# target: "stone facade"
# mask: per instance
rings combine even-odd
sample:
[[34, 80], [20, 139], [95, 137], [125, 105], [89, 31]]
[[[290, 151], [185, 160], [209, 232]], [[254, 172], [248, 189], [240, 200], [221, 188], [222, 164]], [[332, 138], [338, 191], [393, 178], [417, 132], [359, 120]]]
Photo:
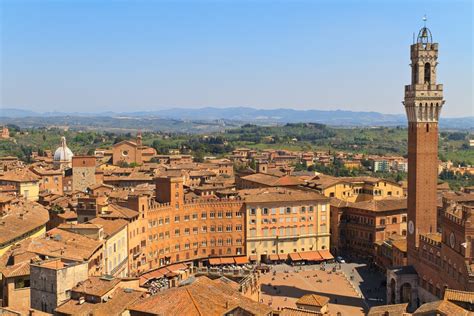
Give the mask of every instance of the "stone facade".
[[31, 264], [30, 270], [31, 290], [31, 308], [52, 314], [55, 308], [70, 299], [71, 291], [78, 283], [88, 278], [88, 262], [78, 263], [69, 263], [65, 262], [60, 259], [53, 259], [39, 263]]
[[96, 185], [96, 158], [93, 156], [74, 156], [72, 159], [73, 174], [72, 179], [72, 187], [73, 191], [78, 191], [85, 192], [87, 188]]

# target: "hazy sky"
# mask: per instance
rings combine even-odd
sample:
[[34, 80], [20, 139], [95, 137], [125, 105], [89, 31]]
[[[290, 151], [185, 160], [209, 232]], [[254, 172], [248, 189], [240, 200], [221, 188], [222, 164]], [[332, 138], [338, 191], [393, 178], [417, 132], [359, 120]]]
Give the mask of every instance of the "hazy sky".
[[227, 106], [250, 106], [259, 108], [340, 109], [376, 111], [387, 113], [404, 113], [402, 103], [404, 85], [410, 81], [409, 50], [413, 35], [423, 26], [422, 17], [426, 12], [434, 41], [440, 43], [438, 74], [438, 82], [444, 84], [446, 101], [443, 116], [474, 116], [473, 87], [473, 6], [471, 0], [419, 1], [414, 0], [386, 1], [269, 1], [263, 0], [243, 1], [150, 1], [76, 0], [46, 1], [0, 0], [1, 54], [0, 74], [1, 84], [1, 107], [13, 107], [38, 111], [136, 111], [175, 107]]

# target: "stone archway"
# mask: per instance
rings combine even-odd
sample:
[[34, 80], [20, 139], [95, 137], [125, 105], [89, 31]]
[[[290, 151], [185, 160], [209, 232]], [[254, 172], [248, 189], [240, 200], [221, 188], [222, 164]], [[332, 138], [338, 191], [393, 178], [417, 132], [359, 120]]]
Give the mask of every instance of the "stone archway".
[[400, 303], [410, 303], [412, 298], [412, 287], [410, 283], [404, 283], [400, 288]]
[[390, 300], [390, 304], [396, 304], [396, 283], [395, 279], [391, 279], [390, 284], [391, 295]]

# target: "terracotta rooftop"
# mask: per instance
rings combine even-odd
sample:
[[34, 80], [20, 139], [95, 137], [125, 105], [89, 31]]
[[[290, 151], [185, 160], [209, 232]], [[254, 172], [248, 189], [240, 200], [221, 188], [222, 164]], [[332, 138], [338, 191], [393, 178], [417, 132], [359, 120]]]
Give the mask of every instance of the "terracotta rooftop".
[[280, 177], [262, 173], [255, 173], [257, 174], [253, 174], [246, 176], [242, 177], [242, 179], [249, 181], [258, 183], [263, 184], [269, 186], [296, 186], [304, 183], [298, 177], [286, 176]]
[[121, 282], [121, 278], [110, 278], [90, 276], [87, 280], [81, 282], [72, 289], [73, 292], [81, 293], [87, 295], [98, 296], [102, 296], [113, 290], [115, 286]]
[[14, 205], [2, 214], [0, 214], [0, 244], [7, 243], [47, 223], [49, 219], [49, 213], [46, 208], [37, 203], [31, 202], [21, 202], [20, 204]]
[[426, 303], [419, 307], [412, 315], [436, 315], [440, 314], [444, 315], [448, 315], [465, 316], [472, 315], [472, 313], [449, 301], [445, 300], [433, 301], [435, 302]]
[[134, 210], [128, 208], [114, 203], [110, 203], [107, 208], [107, 211], [104, 212], [99, 214], [99, 217], [108, 218], [115, 218], [130, 219], [135, 217], [138, 216], [138, 212]]
[[26, 276], [30, 274], [30, 263], [28, 262], [21, 262], [21, 263], [10, 266], [8, 266], [2, 269], [1, 272], [5, 278], [10, 278], [8, 277]]
[[392, 246], [398, 249], [403, 252], [407, 252], [407, 240], [405, 239], [398, 239], [400, 240], [396, 240], [392, 241]]
[[88, 222], [95, 224], [100, 225], [102, 226], [104, 231], [107, 236], [107, 238], [113, 236], [127, 226], [128, 222], [125, 220], [121, 219], [107, 220], [99, 217], [91, 220]]
[[17, 198], [14, 196], [9, 194], [1, 193], [0, 194], [0, 203], [8, 203], [13, 201]]
[[333, 185], [340, 182], [343, 182], [342, 179], [335, 177], [327, 175], [322, 174], [318, 174], [308, 181], [309, 186], [316, 186], [322, 189], [324, 189]]
[[29, 246], [28, 250], [35, 253], [49, 256], [55, 258], [64, 258], [75, 261], [81, 261], [88, 260], [101, 246], [103, 242], [92, 239], [88, 237], [63, 230], [58, 228], [54, 228], [48, 232], [48, 236], [38, 239], [33, 240]]
[[321, 316], [324, 314], [314, 311], [313, 311], [302, 309], [286, 307], [285, 307], [280, 311], [279, 316]]
[[359, 209], [371, 211], [389, 211], [402, 210], [407, 208], [407, 198], [386, 198], [388, 199], [377, 200], [373, 200], [351, 203], [348, 206], [356, 209]]
[[442, 196], [445, 198], [449, 200], [451, 200], [455, 202], [465, 202], [474, 201], [474, 193], [465, 193], [457, 192], [455, 193], [446, 193]]
[[452, 301], [465, 302], [472, 304], [474, 303], [474, 292], [464, 291], [455, 290], [451, 289], [446, 289], [444, 295], [444, 300]]
[[297, 303], [295, 304], [307, 305], [319, 307], [322, 307], [329, 303], [329, 299], [328, 297], [315, 294], [308, 294], [303, 296], [295, 302]]
[[39, 167], [33, 167], [35, 168], [31, 168], [30, 170], [37, 175], [43, 176], [50, 175], [62, 175], [62, 171], [58, 169], [50, 169]]
[[216, 173], [211, 171], [205, 170], [193, 170], [189, 172], [189, 176], [192, 177], [209, 176], [216, 176]]
[[408, 304], [409, 303], [401, 303], [403, 304], [384, 305], [371, 307], [368, 313], [368, 316], [400, 316], [405, 314], [407, 310]]
[[346, 201], [335, 198], [331, 198], [330, 200], [330, 204], [331, 206], [340, 207], [345, 207], [349, 205], [350, 204]]
[[0, 181], [19, 182], [34, 182], [39, 181], [40, 177], [36, 175], [28, 169], [24, 168], [23, 169], [19, 169], [11, 170], [1, 173], [0, 174]]
[[329, 198], [325, 197], [325, 196], [313, 191], [305, 191], [285, 188], [277, 187], [272, 188], [268, 188], [248, 189], [238, 191], [239, 196], [247, 202], [266, 202], [289, 201], [328, 201], [329, 203]]
[[70, 300], [56, 308], [55, 312], [67, 315], [84, 315], [105, 316], [120, 315], [139, 299], [143, 294], [143, 292], [121, 288], [119, 288], [113, 292], [112, 298], [109, 298], [107, 302], [99, 303], [93, 303], [85, 302], [82, 304], [75, 300]]
[[366, 177], [335, 177], [323, 174], [318, 174], [310, 180], [308, 182], [309, 187], [314, 186], [324, 189], [332, 186], [338, 183], [354, 184], [357, 183], [367, 183], [374, 184], [378, 182], [385, 182], [397, 185], [400, 185], [397, 183], [389, 180], [378, 178], [368, 176]]
[[104, 181], [152, 181], [153, 177], [147, 174], [141, 173], [133, 173], [133, 174], [121, 176], [104, 176]]
[[73, 211], [69, 210], [67, 210], [63, 213], [61, 213], [57, 215], [59, 218], [64, 218], [62, 219], [68, 220], [77, 219], [77, 213]]
[[189, 316], [212, 315], [221, 315], [228, 311], [239, 307], [253, 315], [271, 315], [272, 309], [268, 307], [242, 295], [232, 286], [228, 284], [234, 282], [224, 278], [213, 280], [203, 276], [197, 278], [192, 284], [176, 288], [173, 288], [142, 300], [129, 308], [131, 311], [144, 312], [148, 315], [184, 315]]
[[91, 190], [96, 190], [100, 188], [108, 188], [113, 190], [115, 187], [111, 185], [108, 185], [103, 183], [100, 183], [93, 185], [88, 188]]

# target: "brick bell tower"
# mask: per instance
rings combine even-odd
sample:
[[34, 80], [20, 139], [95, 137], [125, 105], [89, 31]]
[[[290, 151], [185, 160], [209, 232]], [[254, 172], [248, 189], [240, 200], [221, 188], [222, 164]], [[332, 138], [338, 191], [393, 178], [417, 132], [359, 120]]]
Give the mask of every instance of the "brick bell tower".
[[404, 104], [408, 120], [408, 235], [407, 239], [408, 249], [408, 263], [416, 266], [417, 250], [420, 234], [436, 232], [438, 162], [438, 119], [444, 102], [443, 97], [443, 86], [436, 82], [437, 75], [438, 43], [433, 43], [431, 32], [425, 25], [419, 32], [416, 42], [412, 44], [410, 49], [412, 74], [411, 79], [411, 85], [405, 86], [405, 93]]

